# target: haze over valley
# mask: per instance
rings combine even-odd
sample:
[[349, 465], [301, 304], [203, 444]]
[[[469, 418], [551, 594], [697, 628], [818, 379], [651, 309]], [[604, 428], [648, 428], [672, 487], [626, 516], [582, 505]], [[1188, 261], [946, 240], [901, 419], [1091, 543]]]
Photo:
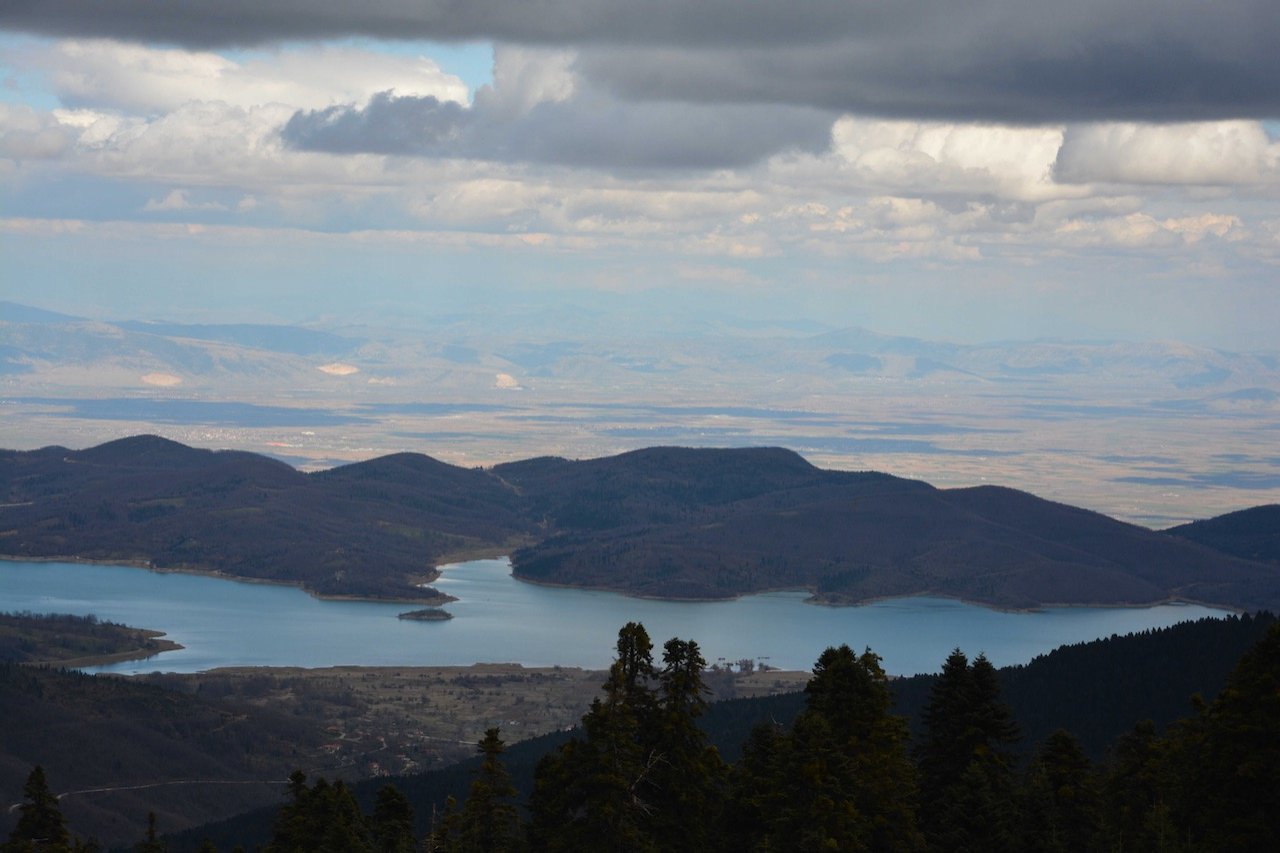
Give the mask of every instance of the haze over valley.
[[589, 458], [661, 444], [708, 447], [783, 446], [823, 468], [881, 471], [945, 486], [1004, 484], [1157, 528], [1280, 499], [1280, 461], [1275, 441], [1280, 411], [1280, 356], [1274, 351], [1236, 352], [1172, 343], [1035, 341], [964, 344], [899, 337], [811, 322], [684, 321], [671, 328], [646, 328], [618, 305], [564, 312], [504, 311], [443, 316], [412, 326], [186, 324], [144, 319], [78, 318], [7, 302], [0, 309], [5, 339], [2, 403], [9, 447], [33, 448], [49, 444], [84, 447], [128, 434], [157, 433], [196, 446], [252, 450], [310, 471], [400, 451], [420, 452], [462, 466], [488, 465], [541, 455]]

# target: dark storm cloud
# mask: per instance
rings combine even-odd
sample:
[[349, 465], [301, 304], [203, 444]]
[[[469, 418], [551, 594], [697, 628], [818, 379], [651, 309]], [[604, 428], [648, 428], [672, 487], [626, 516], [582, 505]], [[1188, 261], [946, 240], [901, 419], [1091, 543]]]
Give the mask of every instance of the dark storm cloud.
[[866, 33], [888, 33], [910, 26], [894, 11], [878, 3], [841, 0], [807, 0], [800, 15], [786, 3], [733, 0], [532, 0], [368, 0], [358, 4], [345, 0], [117, 0], [88, 4], [83, 0], [0, 0], [0, 18], [7, 27], [51, 35], [90, 36], [175, 43], [195, 48], [253, 44], [286, 39], [327, 38], [360, 35], [392, 39], [497, 40], [531, 44], [639, 43], [684, 45], [727, 44], [809, 43], [848, 32], [851, 25]]
[[298, 149], [338, 153], [371, 153], [516, 161], [612, 169], [708, 169], [746, 166], [785, 148], [819, 151], [829, 143], [830, 117], [819, 110], [783, 106], [705, 105], [674, 102], [645, 102], [623, 105], [603, 98], [579, 97], [565, 102], [537, 104], [527, 114], [512, 116], [500, 109], [490, 109], [482, 97], [472, 109], [431, 97], [396, 97], [383, 92], [362, 108], [343, 106], [295, 113], [283, 130], [284, 140]]
[[1280, 116], [1280, 19], [1274, 0], [1234, 0], [1213, 4], [1197, 0], [1083, 0], [1055, 5], [1016, 0], [903, 0], [813, 0], [800, 4], [747, 0], [376, 0], [356, 5], [344, 0], [125, 0], [88, 4], [81, 0], [0, 0], [0, 21], [8, 28], [53, 35], [99, 36], [207, 47], [354, 35], [402, 39], [479, 39], [572, 47], [581, 51], [578, 69], [597, 84], [627, 98], [713, 102], [777, 102], [884, 115], [1039, 122], [1073, 119], [1177, 120]]

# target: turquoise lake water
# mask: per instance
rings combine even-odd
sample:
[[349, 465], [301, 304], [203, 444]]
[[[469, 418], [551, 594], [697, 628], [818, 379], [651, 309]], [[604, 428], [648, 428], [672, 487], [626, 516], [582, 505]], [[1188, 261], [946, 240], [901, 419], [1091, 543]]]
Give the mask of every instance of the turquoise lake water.
[[95, 614], [102, 619], [163, 631], [186, 648], [147, 659], [91, 669], [95, 672], [135, 673], [156, 671], [193, 672], [222, 666], [449, 665], [495, 662], [604, 668], [610, 663], [618, 628], [630, 620], [643, 622], [658, 648], [673, 635], [698, 641], [707, 660], [753, 658], [783, 669], [808, 670], [825, 647], [847, 643], [860, 652], [866, 645], [883, 657], [885, 669], [893, 675], [937, 671], [950, 650], [958, 646], [972, 656], [982, 651], [998, 666], [1023, 662], [1061, 645], [1226, 613], [1197, 605], [1166, 605], [1144, 608], [1053, 608], [1034, 613], [1007, 613], [945, 599], [921, 597], [888, 600], [858, 607], [820, 607], [805, 603], [805, 592], [767, 593], [724, 602], [673, 602], [636, 599], [613, 593], [536, 586], [512, 579], [507, 559], [473, 561], [447, 566], [435, 587], [460, 599], [445, 607], [456, 618], [443, 622], [412, 622], [395, 618], [414, 605], [319, 600], [296, 588], [115, 566], [0, 561], [0, 610]]

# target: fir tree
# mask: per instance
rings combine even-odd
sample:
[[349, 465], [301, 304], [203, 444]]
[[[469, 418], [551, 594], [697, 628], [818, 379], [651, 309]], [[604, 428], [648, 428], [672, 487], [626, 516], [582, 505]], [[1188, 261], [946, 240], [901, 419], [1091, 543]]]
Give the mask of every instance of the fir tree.
[[509, 853], [519, 848], [520, 824], [514, 802], [517, 792], [500, 758], [505, 747], [497, 728], [489, 728], [477, 748], [484, 758], [472, 783], [458, 822], [458, 842], [455, 849], [461, 853]]
[[36, 765], [28, 776], [23, 789], [24, 802], [18, 807], [19, 818], [9, 837], [7, 850], [67, 851], [71, 849], [72, 840], [59, 806], [58, 799], [50, 789], [42, 766]]
[[1157, 736], [1155, 726], [1149, 719], [1137, 724], [1132, 731], [1118, 739], [1111, 749], [1103, 787], [1104, 793], [1102, 815], [1105, 835], [1110, 848], [1135, 853], [1151, 853], [1172, 849], [1173, 830], [1169, 805], [1166, 798], [1169, 787], [1164, 775], [1167, 749], [1164, 741]]
[[413, 831], [414, 817], [413, 810], [407, 798], [394, 785], [386, 784], [379, 789], [370, 823], [374, 849], [379, 853], [413, 853], [416, 847]]
[[879, 658], [868, 650], [860, 657], [846, 645], [824, 651], [806, 688], [807, 704], [788, 735], [769, 727], [757, 727], [746, 745], [742, 762], [733, 774], [734, 785], [723, 834], [735, 850], [919, 850], [923, 842], [916, 821], [914, 769], [906, 752], [907, 732], [905, 721], [891, 714], [891, 698]]
[[1022, 849], [1042, 853], [1081, 853], [1101, 849], [1099, 807], [1096, 779], [1091, 764], [1076, 738], [1065, 730], [1058, 730], [1040, 747], [1029, 766], [1024, 787], [1024, 827]]
[[1006, 704], [1002, 701], [994, 667], [981, 655], [971, 664], [958, 648], [948, 656], [924, 713], [926, 735], [919, 749], [921, 822], [930, 847], [937, 850], [970, 850], [1003, 851], [1016, 849], [1018, 824], [1011, 745], [1017, 738], [1017, 727]]
[[705, 851], [709, 844], [709, 836], [717, 822], [724, 797], [725, 768], [717, 750], [710, 744], [697, 722], [707, 706], [703, 674], [706, 664], [695, 641], [673, 638], [664, 645], [663, 668], [659, 676], [659, 709], [656, 725], [641, 734], [654, 760], [642, 794], [651, 807], [651, 830], [656, 843], [663, 851]]
[[159, 838], [157, 830], [157, 817], [155, 812], [149, 812], [147, 833], [145, 839], [134, 847], [136, 853], [164, 853], [168, 848]]
[[1181, 780], [1176, 815], [1185, 834], [1200, 850], [1255, 850], [1273, 848], [1280, 836], [1280, 715], [1280, 623], [1271, 626], [1264, 638], [1240, 660], [1220, 695], [1196, 719], [1171, 731], [1173, 772]]

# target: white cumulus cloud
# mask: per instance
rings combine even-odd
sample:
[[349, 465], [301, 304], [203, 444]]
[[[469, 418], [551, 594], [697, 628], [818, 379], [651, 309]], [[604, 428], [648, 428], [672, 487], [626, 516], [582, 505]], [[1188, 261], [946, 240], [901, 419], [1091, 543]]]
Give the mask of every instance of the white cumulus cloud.
[[1102, 182], [1144, 184], [1237, 185], [1280, 181], [1280, 144], [1271, 141], [1261, 123], [1254, 121], [1219, 121], [1160, 125], [1128, 123], [1092, 124], [1073, 127], [1067, 131], [1055, 166], [1055, 173], [1059, 180], [1076, 183]]

